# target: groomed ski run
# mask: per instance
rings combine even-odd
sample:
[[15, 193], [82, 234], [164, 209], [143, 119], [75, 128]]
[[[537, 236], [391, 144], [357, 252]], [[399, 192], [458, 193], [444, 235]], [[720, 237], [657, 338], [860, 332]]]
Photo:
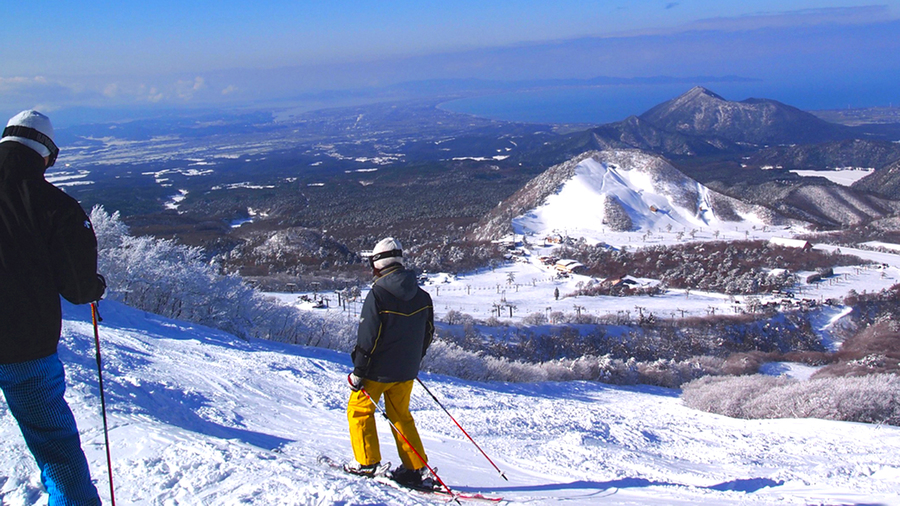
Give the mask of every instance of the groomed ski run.
[[[440, 469], [441, 478], [460, 492], [502, 496], [508, 504], [697, 505], [899, 504], [900, 489], [900, 427], [806, 419], [738, 420], [692, 410], [682, 405], [676, 390], [647, 387], [619, 387], [587, 382], [514, 384], [475, 382], [427, 374], [422, 378], [508, 476], [509, 482], [503, 480], [424, 392], [414, 389], [412, 405], [431, 462]], [[101, 337], [117, 503], [133, 505], [432, 505], [434, 499], [339, 473], [316, 462], [325, 453], [340, 461], [351, 459], [345, 410], [349, 361], [346, 353], [260, 341], [245, 341], [218, 331], [141, 312], [113, 302], [101, 302]], [[89, 307], [65, 305], [61, 357], [67, 366], [68, 398], [77, 418], [94, 479], [105, 503], [109, 498]], [[0, 503], [11, 506], [46, 505], [37, 470], [6, 407], [0, 407], [0, 436], [6, 442], [0, 451]], [[378, 420], [385, 460], [398, 462], [386, 423]]]

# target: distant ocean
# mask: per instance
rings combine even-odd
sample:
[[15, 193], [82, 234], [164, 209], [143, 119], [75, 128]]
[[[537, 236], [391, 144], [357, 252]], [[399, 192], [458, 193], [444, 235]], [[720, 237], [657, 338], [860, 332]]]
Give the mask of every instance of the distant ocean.
[[576, 123], [599, 124], [620, 121], [632, 115], [639, 115], [655, 105], [675, 97], [687, 91], [691, 86], [680, 85], [676, 87], [648, 86], [644, 87], [626, 86], [569, 87], [495, 94], [466, 98], [443, 103], [440, 107], [449, 111], [508, 121], [539, 123]]
[[[442, 103], [440, 107], [446, 110], [500, 120], [535, 123], [574, 123], [601, 124], [620, 121], [632, 115], [640, 115], [656, 105], [679, 96], [691, 88], [692, 84], [654, 84], [650, 85], [597, 86], [587, 87], [565, 87], [525, 91], [516, 91], [465, 98]], [[697, 83], [729, 100], [740, 101], [749, 98], [764, 98], [773, 99], [806, 110], [846, 108], [850, 105], [841, 90], [832, 91], [801, 89], [790, 89], [759, 83]], [[855, 97], [854, 107], [867, 107], [877, 105], [887, 105], [889, 97], [870, 92], [865, 100]]]

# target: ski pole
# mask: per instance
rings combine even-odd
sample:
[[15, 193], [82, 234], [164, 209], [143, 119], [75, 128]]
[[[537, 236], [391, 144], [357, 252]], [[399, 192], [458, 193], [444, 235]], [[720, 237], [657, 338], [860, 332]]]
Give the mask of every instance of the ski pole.
[[378, 405], [378, 404], [363, 387], [359, 389], [372, 403], [375, 407], [383, 416], [387, 420], [391, 427], [412, 450], [415, 454], [424, 464], [435, 478], [454, 499], [459, 505], [459, 500], [457, 499], [455, 494], [443, 481], [429, 465], [422, 456], [389, 418], [385, 410]]
[[505, 475], [475, 441], [443, 405], [437, 398], [418, 377], [416, 379], [419, 383], [432, 398], [444, 411], [456, 425], [497, 471], [504, 480], [508, 481], [508, 479]]
[[105, 401], [102, 372], [98, 322], [102, 320], [99, 313], [98, 306], [98, 302], [91, 302], [92, 319], [96, 346], [96, 356], [98, 371], [100, 394], [105, 443], [111, 500], [112, 506], [115, 506], [115, 499], [113, 481], [112, 466], [108, 430], [108, 426]]

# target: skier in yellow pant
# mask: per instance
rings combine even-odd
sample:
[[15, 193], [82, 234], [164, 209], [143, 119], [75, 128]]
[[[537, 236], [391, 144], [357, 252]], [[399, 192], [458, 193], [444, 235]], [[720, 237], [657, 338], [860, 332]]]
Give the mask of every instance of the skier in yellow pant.
[[[375, 246], [370, 262], [376, 280], [365, 301], [361, 312], [357, 343], [352, 355], [354, 370], [348, 377], [352, 391], [347, 410], [351, 441], [356, 461], [344, 467], [347, 472], [363, 475], [373, 475], [380, 465], [381, 457], [375, 421], [376, 403], [384, 395], [386, 415], [403, 435], [393, 434], [402, 463], [390, 476], [403, 485], [416, 487], [424, 485], [423, 478], [427, 479], [426, 455], [409, 409], [409, 405], [413, 382], [418, 374], [420, 363], [433, 339], [434, 329], [432, 301], [430, 295], [419, 287], [414, 273], [404, 268], [401, 262], [402, 248], [399, 241], [393, 238], [385, 238]], [[405, 436], [412, 448], [402, 440]]]
[[[392, 431], [403, 466], [410, 470], [419, 470], [426, 464], [417, 456], [416, 452], [427, 460], [426, 455], [412, 416], [409, 411], [410, 396], [414, 381], [386, 383], [368, 380], [364, 380], [362, 385], [376, 403], [383, 393], [385, 400], [385, 411], [392, 422], [414, 448], [414, 450], [397, 434]], [[351, 442], [356, 460], [365, 466], [377, 465], [381, 460], [380, 450], [375, 420], [375, 406], [362, 391], [352, 392], [347, 411], [351, 436]]]

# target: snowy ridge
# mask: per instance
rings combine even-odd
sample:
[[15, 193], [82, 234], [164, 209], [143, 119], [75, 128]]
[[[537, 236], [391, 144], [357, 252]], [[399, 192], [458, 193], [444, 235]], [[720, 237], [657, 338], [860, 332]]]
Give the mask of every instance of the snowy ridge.
[[[425, 374], [422, 378], [511, 480], [504, 482], [425, 394], [415, 389], [411, 405], [431, 461], [451, 488], [503, 496], [509, 505], [558, 503], [622, 505], [896, 503], [900, 488], [900, 428], [817, 420], [737, 420], [691, 410], [682, 405], [676, 391], [650, 387], [623, 388], [588, 382], [522, 384], [478, 383]], [[101, 334], [117, 502], [135, 505], [294, 505], [431, 504], [426, 498], [340, 473], [315, 463], [321, 453], [343, 460], [350, 457], [345, 410], [349, 361], [345, 353], [237, 338], [218, 331], [137, 311], [113, 302], [103, 302]], [[67, 367], [68, 398], [79, 423], [84, 447], [105, 505], [109, 495], [89, 308], [66, 305], [61, 356]], [[7, 506], [46, 505], [36, 469], [6, 408], [0, 403], [0, 469], [0, 503]], [[378, 419], [384, 459], [399, 462], [386, 425]]]
[[[564, 231], [568, 236], [591, 238], [599, 241], [606, 231], [648, 231], [720, 228], [731, 222], [764, 225], [778, 221], [772, 212], [762, 207], [749, 205], [716, 192], [689, 178], [661, 158], [635, 150], [610, 150], [591, 154], [581, 158], [570, 172], [571, 176], [560, 183], [556, 192], [546, 196], [539, 205], [512, 219], [514, 233], [538, 235]], [[610, 211], [610, 202], [615, 202], [616, 212]]]

